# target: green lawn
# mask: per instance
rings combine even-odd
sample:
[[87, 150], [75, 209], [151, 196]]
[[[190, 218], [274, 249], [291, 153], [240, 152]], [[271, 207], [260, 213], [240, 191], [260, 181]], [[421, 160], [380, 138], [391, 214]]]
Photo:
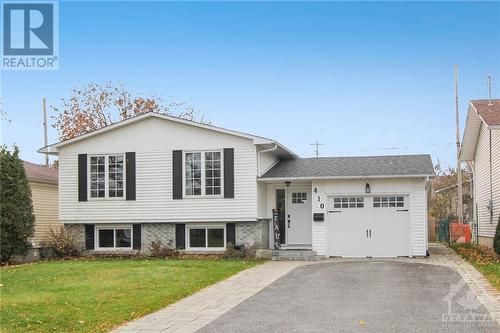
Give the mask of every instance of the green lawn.
[[493, 250], [485, 247], [470, 245], [472, 244], [452, 244], [452, 248], [460, 255], [473, 265], [490, 283], [495, 288], [500, 292], [500, 256], [496, 254]]
[[91, 260], [57, 261], [1, 268], [0, 332], [104, 332], [122, 323], [155, 311], [212, 284], [259, 263], [255, 261], [223, 260], [154, 259], [97, 259]]

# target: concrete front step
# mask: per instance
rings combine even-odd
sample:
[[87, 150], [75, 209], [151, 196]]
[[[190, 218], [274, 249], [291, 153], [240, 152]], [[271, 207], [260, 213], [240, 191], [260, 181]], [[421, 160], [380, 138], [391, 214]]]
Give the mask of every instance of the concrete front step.
[[318, 256], [316, 252], [311, 250], [273, 250], [271, 259], [275, 261], [317, 261], [323, 259], [323, 256]]

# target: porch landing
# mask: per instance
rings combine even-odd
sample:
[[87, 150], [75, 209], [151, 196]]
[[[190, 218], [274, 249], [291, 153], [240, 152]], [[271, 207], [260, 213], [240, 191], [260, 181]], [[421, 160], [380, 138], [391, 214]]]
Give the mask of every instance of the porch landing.
[[271, 259], [274, 261], [318, 261], [324, 259], [324, 256], [317, 255], [316, 251], [313, 251], [309, 249], [282, 249], [278, 250], [272, 250], [272, 254]]

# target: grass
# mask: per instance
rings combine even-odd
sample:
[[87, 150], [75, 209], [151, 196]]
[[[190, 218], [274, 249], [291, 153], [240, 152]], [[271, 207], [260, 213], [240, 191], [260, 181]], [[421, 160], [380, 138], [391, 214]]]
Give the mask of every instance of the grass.
[[500, 291], [500, 256], [495, 253], [492, 249], [486, 247], [467, 244], [452, 244], [451, 247], [460, 255], [474, 266], [490, 283], [493, 287]]
[[240, 271], [256, 265], [258, 261], [171, 259], [91, 259], [89, 260], [55, 261], [26, 265], [6, 267], [0, 270], [1, 291], [0, 310], [1, 332], [104, 332], [127, 321], [146, 315]]

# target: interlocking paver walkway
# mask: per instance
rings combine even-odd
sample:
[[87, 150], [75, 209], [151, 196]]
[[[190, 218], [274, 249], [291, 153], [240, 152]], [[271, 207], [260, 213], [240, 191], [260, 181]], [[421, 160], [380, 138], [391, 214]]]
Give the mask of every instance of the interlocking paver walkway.
[[271, 261], [243, 271], [225, 280], [204, 289], [169, 306], [156, 312], [126, 324], [112, 331], [116, 333], [132, 333], [181, 332], [194, 332], [206, 325], [248, 298], [297, 267], [306, 264], [305, 262], [277, 262]]

